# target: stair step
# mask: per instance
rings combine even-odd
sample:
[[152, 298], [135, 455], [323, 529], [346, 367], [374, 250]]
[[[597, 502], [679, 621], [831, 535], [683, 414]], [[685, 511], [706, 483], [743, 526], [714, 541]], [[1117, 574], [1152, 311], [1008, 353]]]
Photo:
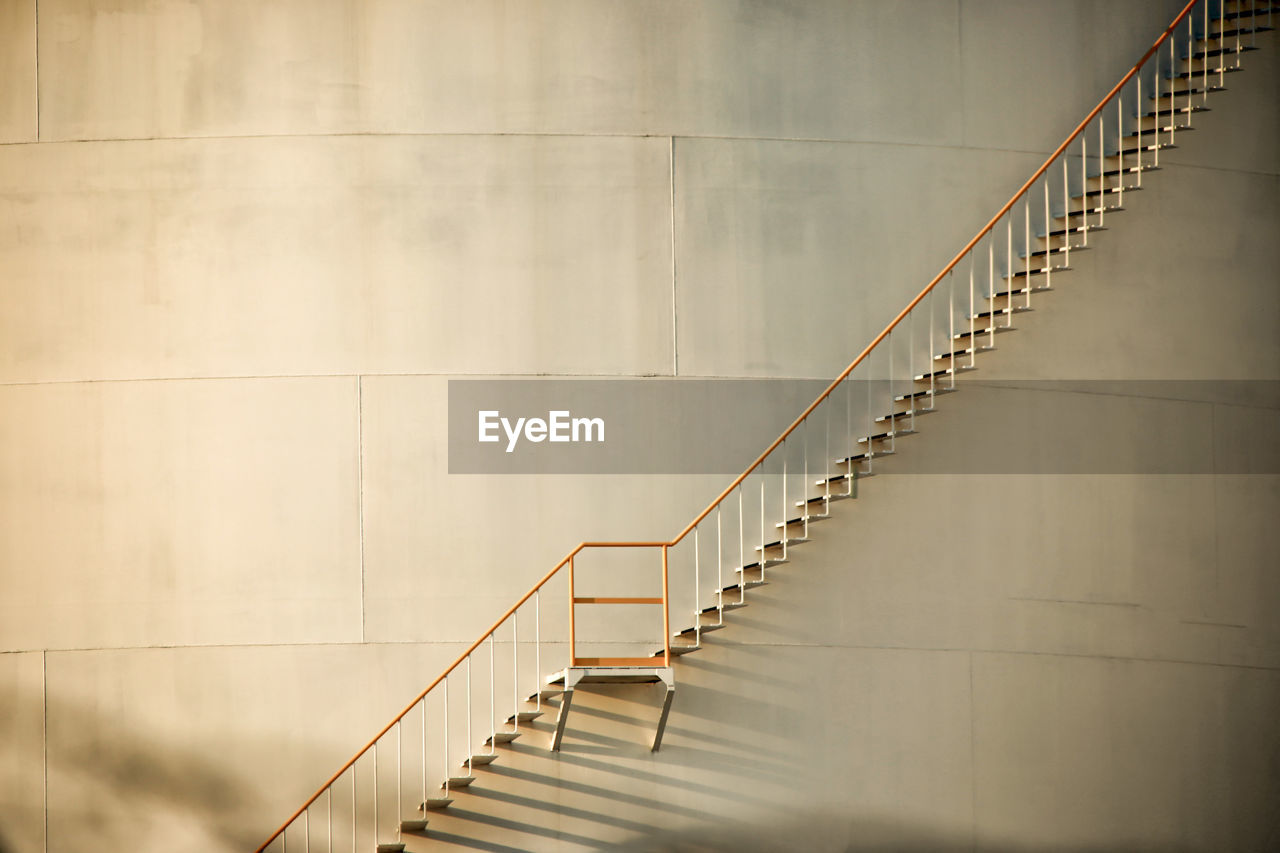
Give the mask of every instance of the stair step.
[[1108, 204], [1101, 207], [1097, 206], [1073, 209], [1064, 214], [1055, 216], [1054, 220], [1087, 215], [1092, 216], [1097, 216], [1103, 213], [1124, 211], [1123, 205], [1115, 204]]
[[529, 694], [525, 699], [526, 702], [535, 702], [552, 698], [559, 696], [563, 692], [563, 688], [558, 688], [552, 685], [547, 685], [540, 689], [537, 693]]
[[481, 753], [472, 755], [469, 761], [463, 761], [461, 766], [465, 768], [488, 765], [494, 762], [498, 757], [498, 753]]
[[508, 731], [504, 732], [497, 732], [488, 738], [484, 742], [486, 746], [492, 746], [508, 744], [521, 737], [523, 733], [516, 731]]
[[1009, 314], [1026, 312], [1035, 310], [1027, 306], [1011, 306], [983, 311], [969, 316], [965, 319], [990, 319], [995, 316], [1000, 316]]
[[[1041, 284], [1028, 287], [1027, 285], [1007, 290], [999, 291], [987, 298], [992, 299], [1007, 298], [1014, 296], [1026, 295], [1030, 293], [1035, 293], [1051, 291], [1053, 288], [1048, 285]], [[1069, 267], [1063, 267], [1059, 268], [1055, 267], [1054, 271], [1061, 269], [1069, 269]]]
[[1149, 94], [1148, 98], [1152, 100], [1159, 100], [1170, 98], [1187, 97], [1193, 95], [1198, 95], [1202, 96], [1208, 94], [1227, 90], [1226, 86], [1212, 84], [1205, 88], [1192, 86], [1171, 91]]
[[[852, 496], [842, 493], [833, 493], [829, 495], [821, 495], [802, 501], [795, 502], [796, 507], [801, 508], [812, 505], [816, 503], [823, 503], [847, 499]], [[816, 515], [812, 516], [815, 520], [830, 518], [829, 511], [828, 514]], [[822, 481], [818, 481], [820, 486]]]
[[405, 819], [400, 821], [400, 828], [401, 832], [420, 833], [426, 830], [428, 825], [428, 820], [424, 819]]
[[[1135, 174], [1139, 172], [1144, 172], [1157, 171], [1162, 168], [1152, 163], [1141, 163], [1143, 164], [1128, 165], [1106, 170], [1101, 173], [1089, 174], [1087, 177], [1091, 180], [1095, 180], [1101, 177], [1109, 178], [1121, 175]], [[1108, 159], [1115, 159], [1120, 155], [1110, 155]]]
[[418, 810], [447, 808], [454, 800], [449, 797], [436, 797], [434, 798], [428, 798]]
[[965, 372], [975, 370], [976, 366], [966, 365], [958, 365], [925, 373], [914, 377], [915, 382], [925, 381], [942, 377], [950, 376], [961, 372]]
[[[784, 543], [782, 540], [776, 540], [761, 546], [754, 546], [753, 551], [758, 552], [769, 549], [783, 548]], [[805, 544], [812, 540], [808, 538], [798, 537], [789, 537], [784, 541], [787, 547], [794, 545]]]
[[516, 714], [509, 716], [506, 721], [507, 724], [512, 724], [518, 721], [522, 723], [531, 722], [542, 716], [543, 712], [536, 710], [530, 711], [521, 711]]
[[[1256, 25], [1252, 27], [1239, 27], [1220, 31], [1216, 30], [1209, 32], [1210, 40], [1218, 40], [1222, 38], [1230, 38], [1242, 35], [1248, 35], [1263, 32], [1269, 32], [1274, 30], [1274, 27], [1266, 25]], [[1211, 16], [1211, 23], [1215, 22], [1219, 19], [1215, 16]], [[1203, 38], [1197, 40], [1203, 42]]]
[[[959, 340], [968, 337], [975, 337], [982, 335], [990, 334], [1016, 330], [1016, 327], [1001, 325], [995, 326], [983, 326], [977, 327], [972, 331], [966, 331], [957, 333], [952, 339]], [[919, 414], [925, 414], [934, 411], [932, 408], [925, 410], [921, 410]], [[985, 349], [990, 349], [995, 347], [988, 347]]]
[[[1065, 265], [1052, 265], [1035, 268], [1018, 270], [1010, 274], [1003, 274], [1002, 277], [1006, 281], [1014, 279], [1023, 278], [1067, 271], [1071, 271], [1072, 267]], [[998, 297], [1003, 294], [999, 292], [995, 295]]]
[[[996, 347], [989, 345], [983, 345], [979, 346], [969, 346], [962, 349], [940, 354], [935, 354], [933, 360], [936, 362], [951, 361], [978, 353], [994, 350]], [[995, 295], [995, 299], [1004, 294], [998, 293]]]
[[[1107, 226], [1090, 223], [1052, 230], [1047, 233], [1040, 232], [1036, 236], [1040, 239], [1045, 239], [1049, 237], [1062, 237], [1068, 234], [1082, 233], [1096, 231], [1102, 231], [1107, 230]], [[1075, 213], [1069, 213], [1065, 215], [1080, 215], [1079, 210]], [[1063, 218], [1062, 216], [1058, 216], [1054, 219]]]
[[1245, 44], [1227, 46], [1225, 47], [1213, 48], [1206, 50], [1202, 49], [1189, 54], [1185, 51], [1181, 53], [1180, 59], [1185, 60], [1189, 59], [1198, 60], [1226, 55], [1235, 55], [1242, 53], [1253, 51], [1258, 49], [1257, 47]]
[[1049, 255], [1058, 254], [1066, 255], [1070, 252], [1083, 251], [1087, 251], [1089, 247], [1082, 244], [1073, 244], [1068, 246], [1060, 246], [1044, 249], [1037, 250], [1027, 253], [1025, 249], [1019, 251], [1018, 257], [1024, 259], [1028, 258], [1045, 257]]
[[[680, 645], [673, 644], [670, 649], [672, 656], [678, 656], [697, 651], [701, 649], [700, 645], [678, 644]], [[665, 650], [659, 649], [650, 656], [654, 658], [663, 658], [665, 655]]]
[[[1191, 70], [1173, 73], [1167, 70], [1163, 74], [1163, 78], [1167, 80], [1185, 79], [1192, 80], [1206, 76], [1205, 68]], [[1243, 69], [1232, 65], [1218, 65], [1207, 69], [1207, 75], [1218, 75], [1237, 72]]]
[[1163, 109], [1153, 110], [1142, 114], [1140, 117], [1154, 119], [1174, 115], [1193, 113], [1209, 112], [1212, 109], [1199, 103], [1194, 105], [1179, 107], [1175, 105], [1170, 109]]
[[864, 436], [857, 439], [855, 443], [862, 444], [867, 444], [868, 440], [875, 441], [880, 441], [887, 440], [906, 435], [914, 434], [915, 430], [903, 428], [904, 429], [890, 430], [869, 436]]
[[[1169, 141], [1166, 136], [1161, 136], [1159, 143], [1147, 143], [1147, 140], [1154, 138], [1154, 131], [1144, 130], [1142, 136], [1142, 143], [1120, 149], [1103, 156], [1110, 160], [1117, 159], [1122, 156], [1130, 157], [1160, 150], [1176, 149], [1178, 146], [1173, 142]], [[1137, 144], [1138, 138], [1136, 133], [1122, 139], [1132, 140]]]
[[475, 777], [470, 775], [450, 776], [448, 782], [449, 789], [460, 788], [465, 788], [469, 786], [475, 781]]
[[[922, 409], [917, 409], [913, 408], [898, 412], [895, 412], [890, 415], [883, 415], [875, 418], [875, 423], [882, 423], [893, 419], [908, 418], [926, 415], [934, 412], [934, 408]], [[954, 337], [957, 339], [968, 333], [959, 333]]]
[[[1248, 18], [1263, 17], [1267, 15], [1268, 7], [1262, 7], [1257, 9], [1252, 9], [1246, 8], [1236, 11], [1218, 15], [1210, 15], [1211, 21], [1226, 20], [1235, 20]], [[1280, 12], [1280, 6], [1270, 7], [1271, 11]]]
[[726, 627], [724, 624], [714, 624], [712, 625], [706, 625], [699, 627], [690, 627], [682, 630], [672, 635], [673, 638], [686, 638], [696, 636], [700, 633], [705, 634]]
[[[782, 529], [788, 526], [795, 525], [799, 526], [805, 524], [806, 522], [811, 523], [827, 519], [829, 515], [813, 515], [812, 514], [789, 519], [785, 522], [775, 523], [775, 529]], [[797, 507], [803, 504], [797, 503]]]
[[[739, 595], [742, 587], [736, 583], [725, 587], [719, 591], [721, 595], [730, 594]], [[746, 588], [752, 588], [758, 586], [766, 585], [769, 581], [761, 580], [748, 580], [746, 584]]]
[[403, 853], [405, 847], [404, 843], [396, 842], [379, 842], [376, 846], [377, 853]]
[[[873, 459], [883, 456], [895, 455], [895, 451], [887, 449], [879, 449], [881, 450], [867, 451], [835, 460], [836, 464], [858, 464], [869, 459]], [[845, 480], [850, 476], [847, 474], [837, 474], [830, 477], [826, 482], [840, 482]], [[863, 474], [858, 474], [856, 479], [864, 479], [869, 475]], [[819, 481], [820, 486], [823, 481]]]
[[895, 402], [904, 402], [904, 401], [950, 393], [955, 389], [943, 388], [939, 389], [929, 389], [919, 390], [895, 397]]
[[[735, 573], [758, 571], [762, 568], [758, 560], [747, 564], [745, 567], [737, 567], [733, 569]], [[770, 568], [779, 565], [789, 563], [790, 559], [772, 558], [767, 558], [764, 562], [764, 568]]]

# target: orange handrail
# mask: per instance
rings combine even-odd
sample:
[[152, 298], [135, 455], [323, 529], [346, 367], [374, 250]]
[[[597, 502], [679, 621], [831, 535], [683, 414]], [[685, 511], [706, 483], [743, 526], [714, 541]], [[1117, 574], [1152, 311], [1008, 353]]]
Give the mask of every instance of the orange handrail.
[[670, 665], [670, 635], [667, 608], [667, 550], [677, 545], [777, 449], [850, 374], [955, 267], [994, 227], [1043, 175], [1165, 42], [1200, 0], [1190, 0], [1140, 59], [1091, 111], [1010, 199], [964, 247], [781, 434], [727, 487], [671, 541], [582, 541], [530, 589], [396, 716], [338, 770], [254, 852], [262, 853], [328, 789], [421, 701], [459, 666], [510, 617], [579, 553], [587, 547], [661, 547], [663, 551], [664, 664]]

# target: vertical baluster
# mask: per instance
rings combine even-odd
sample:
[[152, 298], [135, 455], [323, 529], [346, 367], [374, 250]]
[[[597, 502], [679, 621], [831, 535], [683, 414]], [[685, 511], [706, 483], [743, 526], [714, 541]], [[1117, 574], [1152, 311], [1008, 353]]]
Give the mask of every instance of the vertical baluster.
[[933, 325], [933, 291], [929, 291], [929, 339], [928, 343], [929, 363], [929, 400], [933, 401], [933, 405], [937, 405], [938, 399], [938, 371], [933, 369], [933, 343], [937, 338], [937, 334], [934, 334]]
[[[1220, 14], [1219, 21], [1219, 31], [1223, 34], [1220, 38], [1220, 48], [1225, 45], [1226, 19], [1225, 0], [1220, 0], [1219, 5]], [[1224, 76], [1225, 74], [1225, 61], [1220, 59], [1218, 67], [1219, 83], [1219, 88], [1225, 88]]]
[[[888, 348], [888, 393], [889, 401], [886, 431], [889, 437], [891, 453], [896, 451], [896, 420], [893, 416], [894, 405], [893, 398], [893, 333], [892, 329], [885, 343]], [[871, 415], [873, 431], [874, 429], [874, 409]]]
[[495, 651], [494, 647], [496, 628], [494, 633], [490, 633], [489, 638], [490, 662], [490, 722], [491, 732], [489, 740], [489, 754], [493, 754], [496, 750], [496, 704]]
[[[976, 342], [974, 314], [975, 308], [974, 290], [975, 286], [975, 273], [974, 269], [975, 263], [974, 254], [971, 250], [969, 254], [970, 260], [968, 314], [968, 336], [969, 344], [972, 349], [970, 361], [970, 366], [975, 366], [977, 346]], [[987, 344], [994, 347], [994, 339], [988, 339]], [[912, 425], [914, 429], [914, 405], [912, 411]]]
[[[1181, 77], [1180, 72], [1177, 71], [1177, 61], [1174, 44], [1175, 38], [1169, 37], [1169, 51], [1172, 79], [1176, 92], [1176, 86]], [[1176, 98], [1171, 98], [1170, 101], [1168, 137], [1171, 148], [1175, 142], [1176, 124]], [[1193, 74], [1190, 63], [1186, 77], [1189, 92], [1192, 86]], [[1188, 94], [1188, 102], [1190, 102], [1190, 94]], [[1157, 125], [1159, 121], [1157, 116]]]
[[[717, 602], [723, 605], [723, 592], [724, 588], [722, 572], [723, 556], [722, 515], [721, 506], [717, 504], [716, 511], [717, 543]], [[723, 620], [723, 606], [720, 614]]]
[[333, 853], [333, 823], [332, 819], [333, 811], [333, 788], [331, 784], [326, 792], [327, 832], [326, 830], [327, 848], [327, 853]]
[[378, 758], [378, 753], [379, 741], [375, 741], [373, 747], [373, 815], [372, 830], [374, 842], [374, 847], [376, 850], [378, 834], [378, 771], [379, 767]]
[[421, 798], [422, 810], [425, 818], [426, 810], [427, 788], [427, 697], [423, 696], [421, 703], [421, 789], [422, 794]]
[[449, 787], [449, 779], [451, 775], [450, 756], [449, 724], [450, 716], [449, 687], [449, 676], [446, 674], [443, 684], [444, 718], [443, 722], [444, 742], [444, 779], [443, 786], [447, 798]]
[[[695, 586], [695, 598], [694, 596], [695, 610], [699, 613], [699, 618], [695, 620], [695, 625], [700, 626], [701, 601], [700, 596], [700, 583], [699, 579], [700, 565], [699, 528], [695, 527], [694, 532], [694, 546], [695, 568], [694, 574]], [[700, 632], [695, 640], [700, 644]]]
[[[803, 521], [802, 534], [803, 538], [808, 539], [810, 507], [808, 496], [809, 480], [808, 454], [809, 438], [809, 421], [806, 417], [803, 426], [804, 431], [803, 436], [802, 458], [803, 466], [800, 509]], [[829, 402], [824, 404], [824, 410], [829, 411]]]
[[[873, 442], [871, 438], [874, 433], [874, 417], [872, 413], [874, 409], [873, 390], [874, 380], [870, 378], [867, 382], [867, 407], [866, 418], [867, 422], [865, 458], [867, 462], [867, 471], [871, 472], [873, 461]], [[868, 364], [872, 356], [868, 355]], [[868, 373], [872, 372], [869, 367]]]
[[738, 572], [740, 576], [739, 588], [740, 604], [745, 604], [746, 572], [745, 549], [745, 511], [744, 498], [745, 481], [739, 484], [738, 494], [739, 500], [739, 551], [740, 555]]
[[[1222, 50], [1222, 37], [1212, 38], [1208, 24], [1208, 0], [1204, 0], [1204, 53], [1208, 54], [1208, 48], [1213, 42], [1217, 41], [1217, 49]], [[1201, 68], [1201, 101], [1203, 105], [1208, 101], [1208, 55]], [[1187, 97], [1191, 97], [1189, 91]]]
[[914, 430], [916, 405], [917, 398], [916, 394], [914, 366], [914, 337], [915, 315], [914, 309], [906, 319], [908, 331], [908, 376], [906, 404], [910, 413], [910, 419], [911, 429]]
[[[1194, 97], [1192, 93], [1194, 75], [1193, 64], [1189, 64], [1188, 69], [1187, 127], [1192, 126], [1192, 121]], [[1192, 16], [1188, 15], [1187, 21], [1188, 25], [1188, 57], [1194, 57], [1196, 51]], [[1209, 61], [1209, 50], [1206, 42], [1204, 52], [1205, 56], [1202, 60], [1202, 71]]]
[[1136, 144], [1138, 168], [1138, 186], [1141, 187], [1142, 177], [1143, 153], [1142, 138], [1143, 111], [1144, 109], [1142, 97], [1142, 77], [1141, 72], [1136, 76], [1137, 96], [1136, 136], [1137, 140]]
[[519, 681], [518, 648], [519, 644], [518, 631], [518, 610], [512, 614], [513, 645], [513, 714], [512, 719], [513, 731], [519, 731]]
[[[1089, 227], [1087, 163], [1087, 129], [1081, 136], [1081, 167], [1082, 187], [1081, 230], [1085, 237], [1085, 245], [1087, 245], [1087, 238]], [[1067, 221], [1067, 232], [1070, 233], [1070, 220], [1068, 216]]]
[[1117, 197], [1119, 207], [1123, 207], [1123, 192], [1126, 178], [1125, 177], [1123, 149], [1123, 125], [1122, 94], [1117, 93], [1117, 129], [1118, 151], [1117, 183], [1118, 189]]
[[989, 323], [989, 339], [994, 341], [994, 335], [996, 327], [995, 317], [996, 315], [996, 309], [994, 285], [994, 238], [992, 234], [988, 233], [987, 238], [989, 251], [988, 256], [989, 302], [990, 306]]
[[780, 540], [782, 544], [782, 560], [787, 560], [789, 534], [787, 522], [788, 518], [787, 489], [788, 461], [786, 451], [786, 439], [784, 439], [779, 448], [782, 456], [782, 500], [783, 510]]
[[761, 542], [759, 562], [762, 581], [764, 578], [766, 555], [766, 520], [765, 497], [765, 486], [766, 480], [762, 463], [760, 470], [760, 544]]
[[[955, 282], [954, 275], [954, 268], [948, 274], [948, 326], [949, 350], [951, 354], [950, 362], [952, 370], [952, 387], [954, 387], [955, 376], [959, 368], [955, 354], [956, 353], [954, 323]], [[973, 343], [971, 339], [967, 348], [974, 349]], [[976, 355], [976, 351], [970, 355]]]
[[[1024, 305], [1027, 309], [1031, 309], [1032, 287], [1033, 280], [1031, 273], [1030, 228], [1029, 196], [1024, 195], [1023, 202], [1024, 224], [1024, 253], [1025, 287], [1026, 291]], [[1044, 269], [1048, 267], [1047, 255], [1046, 260]]]
[[1098, 222], [1099, 226], [1103, 225], [1106, 205], [1105, 190], [1106, 183], [1105, 172], [1105, 147], [1104, 116], [1100, 112], [1098, 117], [1099, 127], [1099, 143], [1098, 162], [1099, 166], [1098, 189]]
[[402, 796], [402, 769], [403, 765], [402, 748], [402, 739], [401, 720], [397, 720], [396, 725], [397, 756], [396, 763], [397, 772], [396, 787], [396, 797], [394, 814], [396, 827], [398, 828], [401, 818], [402, 806], [403, 801]]
[[1014, 293], [1016, 280], [1013, 275], [1012, 254], [1012, 209], [1006, 215], [1006, 298], [1006, 305], [1008, 309], [1010, 322], [1012, 322], [1012, 316], [1014, 304]]
[[472, 727], [472, 689], [471, 666], [472, 656], [468, 655], [466, 659], [466, 750], [466, 763], [468, 775], [472, 775], [472, 752], [473, 748]]
[[352, 775], [352, 849], [353, 853], [357, 848], [357, 835], [358, 819], [357, 781], [356, 764], [351, 767]]
[[[575, 557], [570, 555], [568, 564], [569, 606], [569, 666], [575, 665], [576, 661], [576, 607], [574, 602], [575, 594]], [[542, 686], [542, 676], [539, 672], [536, 690], [540, 694]]]
[[540, 588], [535, 594], [535, 698], [535, 709], [540, 712], [541, 700], [541, 696], [540, 681], [541, 677], [540, 654]]
[[310, 835], [309, 822], [310, 806], [304, 812], [303, 816], [304, 828], [304, 849], [305, 853], [310, 853]]

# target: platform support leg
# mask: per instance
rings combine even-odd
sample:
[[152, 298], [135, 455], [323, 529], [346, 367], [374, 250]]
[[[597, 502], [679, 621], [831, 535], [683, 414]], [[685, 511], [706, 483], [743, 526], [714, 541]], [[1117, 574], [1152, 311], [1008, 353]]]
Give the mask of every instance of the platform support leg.
[[583, 675], [583, 671], [570, 668], [564, 672], [564, 690], [561, 696], [561, 702], [557, 717], [555, 730], [550, 750], [554, 752], [559, 751], [562, 740], [576, 685]]
[[660, 747], [671, 706], [673, 701], [675, 689], [674, 678], [669, 668], [660, 675], [666, 687], [665, 696], [651, 751], [657, 752]]

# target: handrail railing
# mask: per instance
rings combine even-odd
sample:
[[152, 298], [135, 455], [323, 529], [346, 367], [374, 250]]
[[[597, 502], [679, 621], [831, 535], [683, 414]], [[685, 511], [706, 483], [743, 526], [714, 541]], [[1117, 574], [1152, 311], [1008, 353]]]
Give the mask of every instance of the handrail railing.
[[[515, 628], [514, 621], [519, 610], [542, 590], [551, 580], [568, 565], [572, 569], [574, 558], [586, 548], [662, 548], [662, 598], [622, 598], [623, 597], [580, 599], [574, 597], [572, 579], [569, 581], [570, 634], [569, 633], [570, 665], [577, 663], [572, 625], [572, 612], [577, 603], [661, 603], [663, 607], [664, 644], [659, 653], [663, 665], [669, 665], [672, 656], [669, 618], [670, 595], [667, 580], [668, 551], [681, 544], [691, 532], [695, 533], [694, 569], [695, 598], [698, 597], [698, 562], [699, 552], [695, 531], [712, 513], [723, 508], [728, 497], [741, 488], [746, 480], [805, 423], [940, 285], [957, 270], [959, 264], [978, 247], [984, 238], [993, 237], [988, 251], [988, 278], [994, 283], [995, 261], [994, 238], [996, 225], [1009, 216], [1008, 237], [1003, 247], [1009, 261], [1005, 269], [1008, 278], [1012, 273], [1013, 230], [1012, 230], [1012, 214], [1018, 202], [1043, 178], [1054, 163], [1067, 154], [1074, 143], [1080, 141], [1081, 192], [1086, 203], [1080, 212], [1084, 217], [1084, 226], [1074, 229], [1070, 227], [1070, 216], [1079, 215], [1070, 210], [1070, 201], [1081, 196], [1070, 196], [1067, 163], [1063, 161], [1064, 245], [1060, 250], [1067, 254], [1071, 248], [1070, 239], [1072, 230], [1080, 230], [1087, 244], [1087, 232], [1091, 226], [1088, 217], [1091, 212], [1087, 204], [1094, 192], [1088, 188], [1088, 181], [1099, 179], [1099, 188], [1096, 193], [1099, 199], [1098, 220], [1100, 225], [1105, 206], [1102, 197], [1104, 192], [1124, 192], [1124, 176], [1129, 170], [1138, 174], [1138, 181], [1144, 167], [1141, 158], [1144, 151], [1153, 150], [1158, 164], [1158, 150], [1162, 147], [1160, 134], [1167, 131], [1170, 140], [1178, 127], [1174, 118], [1175, 112], [1183, 112], [1175, 107], [1179, 94], [1171, 87], [1168, 95], [1160, 95], [1160, 84], [1157, 78], [1153, 97], [1169, 97], [1169, 128], [1160, 127], [1164, 113], [1157, 105], [1155, 113], [1138, 113], [1138, 165], [1136, 169], [1127, 169], [1123, 139], [1125, 113], [1121, 104], [1117, 120], [1117, 155], [1107, 155], [1101, 124], [1104, 108], [1119, 98], [1127, 85], [1137, 77], [1138, 79], [1138, 103], [1141, 105], [1142, 78], [1139, 76], [1144, 66], [1153, 56], [1157, 56], [1156, 75], [1160, 73], [1159, 50], [1167, 42], [1170, 44], [1169, 71], [1173, 72], [1176, 59], [1172, 40], [1182, 22], [1187, 21], [1196, 4], [1204, 4], [1203, 38], [1206, 42], [1213, 38], [1210, 28], [1210, 6], [1213, 0], [1190, 0], [1141, 58], [1072, 131], [1047, 159], [941, 271], [889, 323], [778, 437], [704, 509], [670, 541], [582, 541], [540, 579], [474, 642], [385, 726], [333, 774], [319, 789], [299, 807], [256, 851], [263, 853], [269, 845], [281, 837], [298, 818], [307, 815], [309, 810], [328, 791], [330, 792], [329, 819], [332, 822], [332, 787], [345, 774], [353, 769], [359, 760], [374, 749], [374, 831], [377, 834], [377, 743], [396, 727], [421, 703], [423, 705], [423, 734], [424, 766], [423, 766], [424, 791], [425, 791], [426, 699], [439, 685], [445, 685], [446, 716], [449, 702], [447, 702], [447, 678], [467, 662], [468, 701], [470, 700], [470, 658], [487, 639], [491, 644], [497, 632], [508, 620], [513, 620], [513, 655], [518, 654], [519, 635]], [[767, 562], [765, 552], [768, 547], [782, 546], [784, 556], [788, 539], [786, 525], [791, 522], [785, 514], [781, 526], [780, 542], [767, 543], [764, 529], [765, 488], [761, 486], [761, 544], [758, 566], [762, 574]], [[1099, 175], [1091, 176], [1087, 170], [1087, 131], [1096, 118], [1099, 122]], [[1206, 49], [1200, 73], [1190, 70], [1184, 75], [1187, 79], [1187, 116], [1193, 111], [1192, 96], [1196, 91], [1191, 78], [1201, 73], [1204, 75], [1204, 86], [1199, 92], [1209, 92], [1209, 52]], [[1119, 156], [1121, 166], [1115, 171], [1120, 176], [1119, 188], [1104, 187], [1108, 175], [1104, 164], [1107, 157]], [[1243, 0], [1217, 0], [1218, 41], [1223, 42], [1227, 20], [1226, 3], [1235, 2], [1242, 6]], [[1027, 231], [1027, 244], [1024, 246], [1029, 261], [1023, 266], [1030, 277], [1031, 214], [1028, 202], [1023, 215], [1023, 228]], [[1154, 134], [1155, 144], [1148, 147], [1142, 145], [1142, 119], [1154, 115], [1155, 127], [1148, 133]], [[1050, 192], [1048, 179], [1045, 180], [1045, 235], [1047, 239], [1053, 233], [1050, 227]], [[1009, 313], [1013, 313], [1013, 295], [1019, 291], [1010, 290], [997, 295], [992, 284], [989, 299], [1009, 298]], [[867, 449], [863, 456], [869, 464], [872, 453], [872, 441], [886, 436], [872, 436], [859, 441], [867, 441]], [[893, 420], [899, 416], [891, 411], [886, 435], [891, 438], [898, 432]], [[352, 778], [352, 803], [353, 843], [356, 814], [354, 773]], [[848, 477], [852, 491], [852, 480], [855, 479], [854, 456], [839, 461], [851, 464]], [[1188, 45], [1195, 45], [1194, 21], [1189, 21], [1187, 35]], [[740, 530], [746, 525], [740, 491], [738, 517]], [[787, 499], [786, 460], [783, 460], [783, 499]], [[964, 367], [957, 367], [956, 353], [950, 353], [951, 374]], [[970, 270], [970, 304], [973, 305], [975, 274]], [[929, 322], [931, 346], [935, 323], [931, 307]], [[716, 520], [717, 544], [722, 534], [719, 513]], [[1004, 327], [994, 325], [995, 308], [991, 312], [991, 333]], [[1238, 27], [1236, 31], [1235, 54], [1241, 51]], [[447, 715], [445, 723], [446, 765], [448, 756]], [[1225, 59], [1214, 74], [1220, 77], [1225, 70]], [[954, 336], [954, 305], [951, 306], [952, 340]], [[926, 374], [930, 382], [930, 391], [921, 393], [933, 393], [933, 374]], [[513, 675], [519, 681], [518, 665], [513, 661]], [[1250, 13], [1256, 17], [1259, 12], [1250, 0]], [[1269, 0], [1265, 9], [1269, 19], [1273, 7]], [[738, 572], [749, 568], [744, 556]], [[970, 317], [970, 338], [975, 334], [972, 315]], [[915, 399], [911, 403], [910, 413], [914, 424]], [[1186, 58], [1193, 64], [1196, 58], [1192, 50]], [[1027, 284], [1026, 294], [1029, 307], [1031, 287]], [[1044, 271], [1047, 274], [1052, 267], [1047, 259]], [[745, 590], [745, 575], [739, 584], [740, 590]], [[496, 734], [491, 735], [491, 745], [498, 743]], [[1242, 12], [1233, 13], [1232, 18], [1244, 17]], [[889, 348], [889, 363], [892, 365], [893, 351]], [[805, 476], [808, 480], [807, 455], [805, 460]], [[518, 712], [511, 719], [517, 723], [520, 719]], [[490, 676], [493, 680], [493, 668], [491, 663]], [[311, 826], [307, 825], [308, 840]], [[468, 710], [468, 725], [470, 721], [470, 710]], [[740, 542], [740, 550], [746, 551]], [[978, 330], [977, 335], [987, 330]]]

